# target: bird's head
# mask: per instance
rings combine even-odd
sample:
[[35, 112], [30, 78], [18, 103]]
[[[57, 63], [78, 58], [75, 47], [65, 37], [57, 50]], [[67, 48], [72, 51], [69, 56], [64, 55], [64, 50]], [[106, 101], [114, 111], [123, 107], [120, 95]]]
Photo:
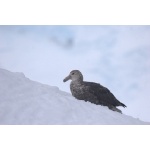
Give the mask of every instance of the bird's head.
[[69, 75], [62, 81], [65, 82], [69, 80], [81, 82], [83, 81], [83, 77], [82, 73], [78, 70], [75, 70], [71, 71]]

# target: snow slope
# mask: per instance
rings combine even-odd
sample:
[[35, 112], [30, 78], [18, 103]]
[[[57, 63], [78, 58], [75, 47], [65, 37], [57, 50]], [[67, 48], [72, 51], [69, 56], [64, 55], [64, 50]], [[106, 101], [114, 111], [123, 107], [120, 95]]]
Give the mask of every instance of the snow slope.
[[77, 100], [68, 93], [61, 91], [56, 87], [45, 85], [31, 80], [27, 78], [21, 73], [13, 73], [3, 69], [0, 69], [0, 124], [58, 124], [99, 124], [150, 124], [150, 123], [143, 122], [139, 120], [126, 115], [111, 111], [107, 107], [99, 106], [86, 102]]
[[[150, 122], [150, 98], [149, 94], [150, 84], [150, 43], [150, 26], [0, 26], [0, 67], [15, 72], [23, 72], [31, 79], [43, 83], [56, 86], [63, 91], [70, 92], [69, 86], [69, 82], [64, 85], [62, 80], [71, 70], [76, 69], [80, 70], [83, 74], [85, 80], [100, 83], [110, 89], [119, 100], [126, 104], [128, 108], [123, 110], [125, 114]], [[62, 68], [64, 69], [57, 69]]]

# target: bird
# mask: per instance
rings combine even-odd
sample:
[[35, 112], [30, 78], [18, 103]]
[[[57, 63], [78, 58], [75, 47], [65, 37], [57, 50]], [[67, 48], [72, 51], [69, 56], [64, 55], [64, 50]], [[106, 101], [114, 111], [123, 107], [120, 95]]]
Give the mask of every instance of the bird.
[[78, 70], [72, 70], [68, 76], [64, 78], [63, 82], [65, 82], [69, 80], [72, 80], [70, 84], [70, 88], [72, 95], [73, 96], [77, 99], [80, 100], [84, 100], [86, 103], [87, 101], [97, 105], [107, 106], [110, 110], [115, 111], [121, 113], [123, 112], [120, 109], [116, 108], [118, 106], [127, 107], [126, 105], [122, 103], [118, 100], [116, 98], [110, 91], [109, 89], [105, 87], [98, 83], [92, 82], [88, 82], [83, 80], [83, 76], [81, 72]]

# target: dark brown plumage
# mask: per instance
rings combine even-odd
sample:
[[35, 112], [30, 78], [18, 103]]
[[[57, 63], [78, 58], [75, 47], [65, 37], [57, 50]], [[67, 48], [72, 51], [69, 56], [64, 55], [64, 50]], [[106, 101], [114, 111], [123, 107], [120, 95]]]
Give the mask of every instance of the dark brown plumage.
[[118, 108], [115, 107], [119, 106], [126, 107], [126, 105], [125, 105], [116, 99], [114, 95], [105, 87], [97, 83], [91, 82], [89, 82], [83, 81], [83, 77], [82, 73], [78, 70], [74, 70], [70, 72], [69, 76], [66, 77], [63, 81], [65, 82], [69, 80], [70, 79], [72, 80], [70, 85], [70, 89], [73, 96], [78, 99], [81, 100], [88, 101], [95, 104], [100, 105], [106, 106], [110, 109], [114, 111], [116, 111], [122, 113]]

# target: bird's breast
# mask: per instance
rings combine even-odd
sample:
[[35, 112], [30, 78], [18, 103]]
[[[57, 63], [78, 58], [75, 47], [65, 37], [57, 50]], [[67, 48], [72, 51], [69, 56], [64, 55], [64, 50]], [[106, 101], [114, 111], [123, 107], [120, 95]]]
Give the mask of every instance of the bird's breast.
[[84, 99], [84, 97], [83, 97], [85, 94], [84, 88], [82, 84], [79, 84], [75, 83], [77, 84], [71, 83], [70, 86], [70, 88], [72, 95], [78, 99]]

